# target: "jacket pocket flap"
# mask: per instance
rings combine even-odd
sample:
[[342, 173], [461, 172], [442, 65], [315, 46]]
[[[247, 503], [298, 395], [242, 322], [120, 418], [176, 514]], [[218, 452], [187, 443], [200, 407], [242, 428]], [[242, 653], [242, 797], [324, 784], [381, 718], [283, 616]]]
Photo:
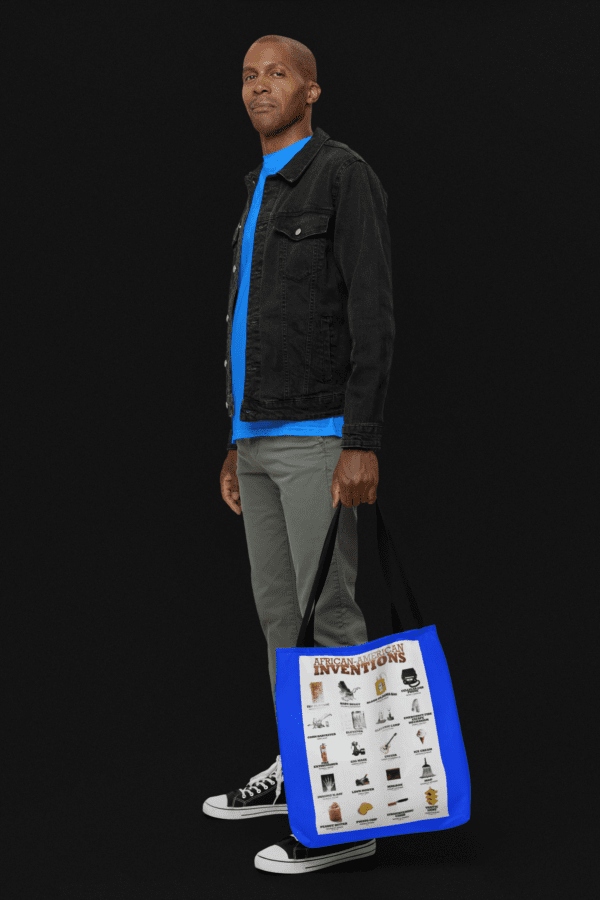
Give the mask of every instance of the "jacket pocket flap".
[[326, 233], [330, 217], [330, 213], [305, 213], [300, 215], [282, 217], [276, 220], [274, 226], [275, 230], [283, 233], [292, 240], [296, 241], [313, 235]]

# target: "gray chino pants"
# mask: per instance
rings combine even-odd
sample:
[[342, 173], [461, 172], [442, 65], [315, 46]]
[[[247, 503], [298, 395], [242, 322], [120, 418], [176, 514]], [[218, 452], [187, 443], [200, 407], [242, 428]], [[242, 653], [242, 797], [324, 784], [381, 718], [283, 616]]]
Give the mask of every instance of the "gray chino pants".
[[[251, 568], [251, 582], [260, 623], [267, 642], [268, 665], [275, 708], [276, 648], [295, 646], [316, 573], [321, 551], [334, 511], [331, 490], [333, 474], [341, 453], [341, 438], [334, 436], [308, 436], [277, 435], [237, 439], [237, 473], [242, 511]], [[369, 641], [364, 616], [354, 600], [358, 563], [357, 507], [348, 508], [342, 505], [336, 542], [329, 572], [315, 612], [315, 644], [321, 647], [351, 646]]]

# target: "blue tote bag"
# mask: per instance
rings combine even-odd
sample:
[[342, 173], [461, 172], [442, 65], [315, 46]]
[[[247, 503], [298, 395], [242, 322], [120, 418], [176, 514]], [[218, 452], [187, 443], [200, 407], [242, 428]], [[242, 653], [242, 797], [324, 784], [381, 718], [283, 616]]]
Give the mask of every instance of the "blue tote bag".
[[[392, 623], [395, 633], [360, 645], [332, 648], [314, 647], [314, 615], [331, 563], [342, 505], [340, 501], [330, 524], [296, 646], [277, 649], [275, 702], [281, 760], [291, 830], [301, 843], [312, 848], [401, 834], [448, 829], [468, 822], [470, 815], [470, 777], [451, 679], [435, 625], [424, 625], [376, 500], [378, 552], [391, 600]], [[403, 630], [399, 603], [390, 578], [391, 549], [405, 590], [403, 604], [409, 608], [416, 627]]]

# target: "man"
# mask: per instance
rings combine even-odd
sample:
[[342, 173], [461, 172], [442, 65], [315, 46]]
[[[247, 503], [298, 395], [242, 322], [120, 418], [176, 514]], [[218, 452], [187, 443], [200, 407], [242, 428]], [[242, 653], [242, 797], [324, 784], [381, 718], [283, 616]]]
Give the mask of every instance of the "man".
[[[241, 97], [262, 145], [263, 164], [245, 177], [249, 198], [233, 238], [233, 259], [229, 301], [226, 369], [227, 407], [232, 420], [220, 481], [223, 500], [239, 515], [243, 512], [254, 597], [267, 644], [272, 693], [275, 704], [276, 647], [295, 646], [317, 569], [320, 554], [335, 506], [342, 502], [336, 544], [329, 573], [315, 613], [316, 646], [352, 646], [369, 641], [364, 618], [353, 597], [357, 570], [357, 508], [360, 503], [375, 503], [384, 406], [395, 338], [386, 193], [371, 168], [358, 154], [311, 125], [312, 106], [320, 97], [313, 54], [303, 44], [274, 34], [256, 40], [244, 57]], [[202, 808], [206, 814], [228, 820], [287, 812], [280, 755], [274, 764], [249, 781], [245, 788], [208, 799]], [[375, 853], [374, 839], [319, 849], [306, 848], [293, 836], [256, 854], [255, 866], [273, 872], [309, 871]]]

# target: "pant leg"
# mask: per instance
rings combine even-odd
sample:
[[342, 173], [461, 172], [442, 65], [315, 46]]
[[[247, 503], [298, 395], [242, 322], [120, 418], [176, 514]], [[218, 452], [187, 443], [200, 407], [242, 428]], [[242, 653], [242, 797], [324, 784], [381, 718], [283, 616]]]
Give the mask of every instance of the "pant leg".
[[[271, 475], [280, 490], [296, 580], [296, 586], [300, 615], [304, 616], [316, 574], [325, 538], [334, 514], [331, 486], [334, 471], [341, 453], [341, 438], [334, 435], [309, 437], [282, 436], [286, 449], [278, 457], [287, 461], [285, 467], [275, 459], [269, 461]], [[329, 571], [315, 611], [315, 642], [317, 646], [328, 647], [354, 646], [368, 641], [364, 616], [355, 601], [355, 586], [358, 568], [358, 507], [346, 508], [342, 503], [336, 541]], [[273, 454], [279, 449], [274, 445], [268, 445]]]
[[[276, 648], [295, 646], [316, 573], [323, 544], [333, 515], [331, 480], [341, 452], [341, 439], [336, 436], [299, 436], [283, 435], [254, 438], [238, 442], [238, 480], [252, 572], [252, 582], [256, 605], [267, 642], [272, 695], [275, 706]], [[315, 614], [315, 645], [323, 647], [351, 646], [368, 641], [365, 619], [354, 600], [357, 571], [357, 508], [347, 508], [342, 505], [335, 547], [328, 575]]]
[[296, 580], [279, 488], [259, 460], [261, 443], [277, 438], [266, 436], [237, 440], [237, 473], [244, 526], [251, 571], [251, 584], [260, 624], [267, 643], [268, 668], [272, 691], [273, 705], [275, 710], [276, 648], [295, 646], [302, 621], [296, 590]]

